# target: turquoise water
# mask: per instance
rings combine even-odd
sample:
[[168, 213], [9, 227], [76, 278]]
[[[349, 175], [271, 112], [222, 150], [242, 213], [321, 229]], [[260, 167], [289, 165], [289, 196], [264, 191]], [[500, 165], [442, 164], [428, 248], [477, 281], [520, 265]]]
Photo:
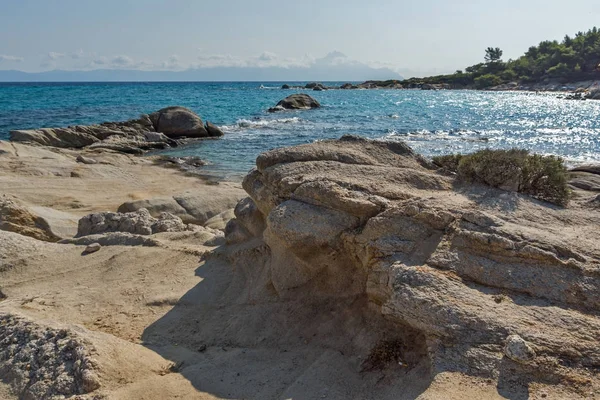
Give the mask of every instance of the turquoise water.
[[127, 120], [169, 105], [182, 105], [190, 108], [206, 119], [221, 126], [226, 133], [223, 139], [198, 142], [188, 146], [169, 150], [171, 154], [200, 156], [211, 163], [209, 169], [228, 175], [244, 173], [251, 168], [257, 155], [268, 149], [353, 134], [389, 140], [405, 140], [418, 151], [428, 156], [453, 152], [468, 152], [482, 148], [499, 148], [522, 147], [536, 152], [563, 156], [570, 162], [600, 161], [600, 101], [568, 101], [556, 98], [556, 94], [515, 93], [511, 92], [369, 90], [333, 90], [321, 92], [307, 91], [324, 106], [316, 110], [269, 114], [265, 110], [296, 90], [280, 90], [281, 83], [250, 83], [82, 83], [0, 84], [0, 138], [6, 138], [10, 129], [18, 129], [98, 123], [105, 121]]

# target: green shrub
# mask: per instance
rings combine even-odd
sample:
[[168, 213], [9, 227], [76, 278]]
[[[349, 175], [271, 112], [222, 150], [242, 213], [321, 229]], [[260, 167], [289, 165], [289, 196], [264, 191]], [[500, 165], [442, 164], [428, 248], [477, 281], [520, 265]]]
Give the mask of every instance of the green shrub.
[[518, 76], [516, 72], [510, 69], [507, 69], [500, 74], [501, 78], [505, 81], [516, 81], [518, 78]]
[[554, 156], [544, 156], [530, 153], [526, 150], [519, 149], [501, 150], [494, 150], [487, 149], [466, 155], [451, 155], [434, 157], [433, 162], [439, 166], [455, 172], [461, 179], [472, 182], [478, 182], [506, 190], [520, 192], [548, 202], [563, 206], [569, 202], [570, 194], [567, 183], [567, 170], [563, 162], [562, 158]]
[[482, 89], [491, 87], [496, 86], [501, 84], [501, 80], [498, 76], [491, 74], [486, 74], [475, 78], [474, 82], [476, 86], [478, 89]]

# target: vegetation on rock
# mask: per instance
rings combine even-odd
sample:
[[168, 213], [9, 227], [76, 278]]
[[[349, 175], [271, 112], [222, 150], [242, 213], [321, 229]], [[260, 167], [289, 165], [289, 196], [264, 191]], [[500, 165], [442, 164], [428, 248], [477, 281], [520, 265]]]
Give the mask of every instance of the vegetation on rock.
[[567, 170], [561, 157], [553, 156], [544, 156], [536, 154], [531, 154], [526, 150], [519, 149], [501, 150], [484, 149], [471, 154], [465, 155], [456, 154], [434, 157], [433, 162], [438, 166], [457, 173], [459, 178], [471, 182], [478, 182], [502, 189], [523, 193], [548, 202], [563, 206], [568, 203], [570, 197]]

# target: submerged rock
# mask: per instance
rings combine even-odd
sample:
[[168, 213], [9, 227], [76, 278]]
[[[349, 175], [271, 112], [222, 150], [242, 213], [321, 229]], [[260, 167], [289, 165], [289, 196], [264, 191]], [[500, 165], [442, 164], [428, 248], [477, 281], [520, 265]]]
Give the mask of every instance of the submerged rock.
[[274, 112], [286, 110], [298, 110], [320, 108], [320, 103], [316, 100], [310, 96], [305, 94], [295, 94], [289, 96], [282, 100], [274, 107], [267, 110], [270, 112]]

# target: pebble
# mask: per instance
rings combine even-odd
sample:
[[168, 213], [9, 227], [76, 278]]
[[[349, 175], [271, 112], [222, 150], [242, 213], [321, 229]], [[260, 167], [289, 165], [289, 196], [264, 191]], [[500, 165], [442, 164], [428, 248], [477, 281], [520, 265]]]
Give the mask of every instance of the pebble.
[[89, 245], [88, 245], [85, 250], [85, 253], [88, 254], [94, 253], [100, 250], [101, 249], [101, 245], [98, 243], [93, 243]]

